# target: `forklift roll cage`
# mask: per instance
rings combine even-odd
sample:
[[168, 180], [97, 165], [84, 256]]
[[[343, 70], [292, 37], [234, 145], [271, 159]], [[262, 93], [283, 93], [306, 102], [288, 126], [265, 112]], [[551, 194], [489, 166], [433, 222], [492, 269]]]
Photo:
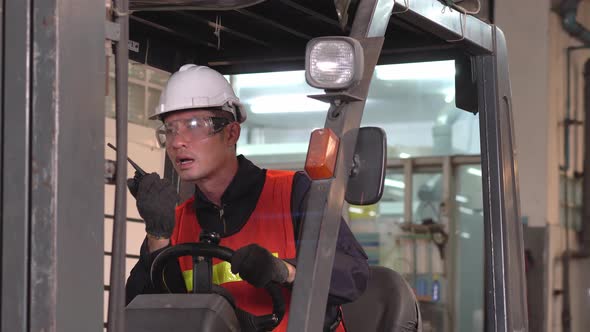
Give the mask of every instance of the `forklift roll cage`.
[[[190, 39], [185, 33], [172, 30], [142, 14], [128, 16], [127, 0], [117, 1], [116, 21], [105, 24], [104, 2], [92, 0], [5, 0], [2, 4], [2, 114], [0, 118], [2, 243], [1, 331], [79, 331], [81, 326], [102, 328], [102, 286], [103, 228], [104, 102], [106, 74], [104, 57], [105, 37], [116, 40], [118, 169], [126, 169], [127, 76], [129, 21], [169, 33], [171, 38]], [[364, 50], [365, 67], [363, 80], [347, 92], [362, 99], [343, 104], [340, 117], [327, 117], [325, 123], [345, 144], [340, 144], [335, 175], [332, 179], [313, 181], [309, 198], [309, 209], [323, 212], [306, 216], [298, 258], [297, 272], [291, 305], [289, 331], [319, 331], [322, 325], [337, 235], [352, 156], [372, 74], [377, 64], [453, 57], [457, 63], [457, 106], [480, 114], [480, 127], [485, 249], [485, 331], [528, 331], [523, 256], [511, 97], [506, 41], [500, 28], [454, 10], [447, 10], [439, 0], [358, 0], [353, 21], [344, 32], [360, 41]], [[124, 318], [112, 314], [123, 311], [125, 212], [125, 172], [117, 172], [114, 242], [112, 262], [115, 278], [111, 280], [109, 326], [118, 331], [123, 331]], [[233, 73], [302, 68], [303, 51], [298, 55], [281, 54], [264, 62], [254, 55], [244, 59], [215, 57], [215, 51], [208, 52], [208, 64], [224, 73]], [[410, 44], [398, 46], [387, 36], [394, 20], [414, 38], [421, 35], [425, 41], [416, 48]], [[305, 8], [300, 2], [282, 0], [277, 2]], [[240, 10], [260, 19], [261, 15], [248, 8]], [[328, 20], [320, 14], [315, 19]]]

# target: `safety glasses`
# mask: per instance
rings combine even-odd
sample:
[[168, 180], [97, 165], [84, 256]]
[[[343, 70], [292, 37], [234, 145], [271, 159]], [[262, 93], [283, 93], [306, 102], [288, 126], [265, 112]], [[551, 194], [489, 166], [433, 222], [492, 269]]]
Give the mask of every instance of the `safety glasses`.
[[165, 147], [166, 142], [171, 142], [179, 134], [185, 141], [197, 141], [213, 135], [219, 132], [231, 122], [228, 119], [219, 117], [193, 117], [193, 118], [170, 121], [163, 124], [156, 130], [156, 137], [161, 147]]

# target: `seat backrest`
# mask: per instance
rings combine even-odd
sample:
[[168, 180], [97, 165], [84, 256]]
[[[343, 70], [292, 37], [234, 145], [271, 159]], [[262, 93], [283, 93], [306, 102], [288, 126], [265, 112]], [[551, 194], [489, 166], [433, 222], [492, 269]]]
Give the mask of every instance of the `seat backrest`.
[[421, 318], [418, 303], [411, 288], [401, 275], [390, 269], [378, 266], [372, 266], [366, 290], [360, 298], [351, 303], [342, 306], [343, 318], [347, 332], [367, 332], [371, 331], [386, 332], [421, 332]]
[[126, 332], [159, 332], [163, 331], [170, 332], [240, 332], [240, 326], [233, 307], [224, 296], [216, 294], [144, 294], [136, 296], [125, 309], [126, 319]]

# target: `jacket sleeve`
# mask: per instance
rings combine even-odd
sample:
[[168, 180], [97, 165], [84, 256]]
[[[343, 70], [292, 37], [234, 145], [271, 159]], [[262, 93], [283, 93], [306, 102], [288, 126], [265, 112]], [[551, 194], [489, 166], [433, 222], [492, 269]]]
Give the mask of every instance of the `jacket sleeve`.
[[[150, 254], [147, 245], [147, 237], [142, 244], [140, 251], [140, 257], [138, 261], [131, 271], [126, 284], [126, 305], [130, 303], [137, 295], [146, 294], [167, 293], [167, 290], [155, 288], [151, 281], [150, 274], [151, 265], [156, 256], [171, 245], [165, 247], [151, 253]], [[164, 273], [164, 277], [168, 286], [174, 292], [186, 292], [179, 265], [177, 259], [167, 265]]]
[[[338, 236], [331, 279], [328, 300], [328, 304], [335, 305], [339, 305], [356, 300], [366, 289], [369, 272], [368, 257], [361, 246], [356, 239], [345, 221], [342, 218]], [[293, 223], [296, 243], [299, 245], [299, 241], [304, 212], [304, 199], [311, 185], [311, 181], [305, 173], [299, 172], [294, 176], [291, 206]]]

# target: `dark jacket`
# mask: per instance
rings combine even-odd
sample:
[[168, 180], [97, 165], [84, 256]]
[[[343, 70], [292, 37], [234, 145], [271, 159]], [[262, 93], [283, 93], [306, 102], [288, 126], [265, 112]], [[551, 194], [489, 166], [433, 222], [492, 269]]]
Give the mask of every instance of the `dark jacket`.
[[[220, 208], [210, 202], [196, 186], [195, 193], [195, 210], [199, 223], [203, 230], [219, 233], [223, 238], [238, 232], [248, 220], [256, 206], [266, 178], [266, 170], [259, 168], [241, 155], [238, 157], [239, 167], [236, 175], [222, 196], [221, 201], [225, 219], [225, 225], [220, 222]], [[326, 317], [327, 322], [333, 321], [336, 317], [339, 305], [353, 301], [361, 295], [366, 287], [368, 276], [368, 264], [366, 254], [344, 221], [342, 221], [339, 232], [329, 293]], [[163, 249], [154, 252], [150, 254], [147, 248], [147, 241], [143, 242], [140, 252], [140, 259], [132, 270], [127, 281], [126, 290], [126, 302], [129, 303], [137, 294], [163, 293], [164, 290], [155, 289], [151, 283], [149, 274], [151, 262]], [[293, 225], [296, 243], [298, 243], [304, 212], [304, 198], [310, 187], [311, 182], [304, 172], [297, 172], [294, 177], [292, 189], [291, 206]], [[166, 270], [166, 278], [167, 284], [172, 290], [181, 291], [185, 288], [178, 264], [171, 264]], [[294, 265], [296, 261], [288, 261]]]

